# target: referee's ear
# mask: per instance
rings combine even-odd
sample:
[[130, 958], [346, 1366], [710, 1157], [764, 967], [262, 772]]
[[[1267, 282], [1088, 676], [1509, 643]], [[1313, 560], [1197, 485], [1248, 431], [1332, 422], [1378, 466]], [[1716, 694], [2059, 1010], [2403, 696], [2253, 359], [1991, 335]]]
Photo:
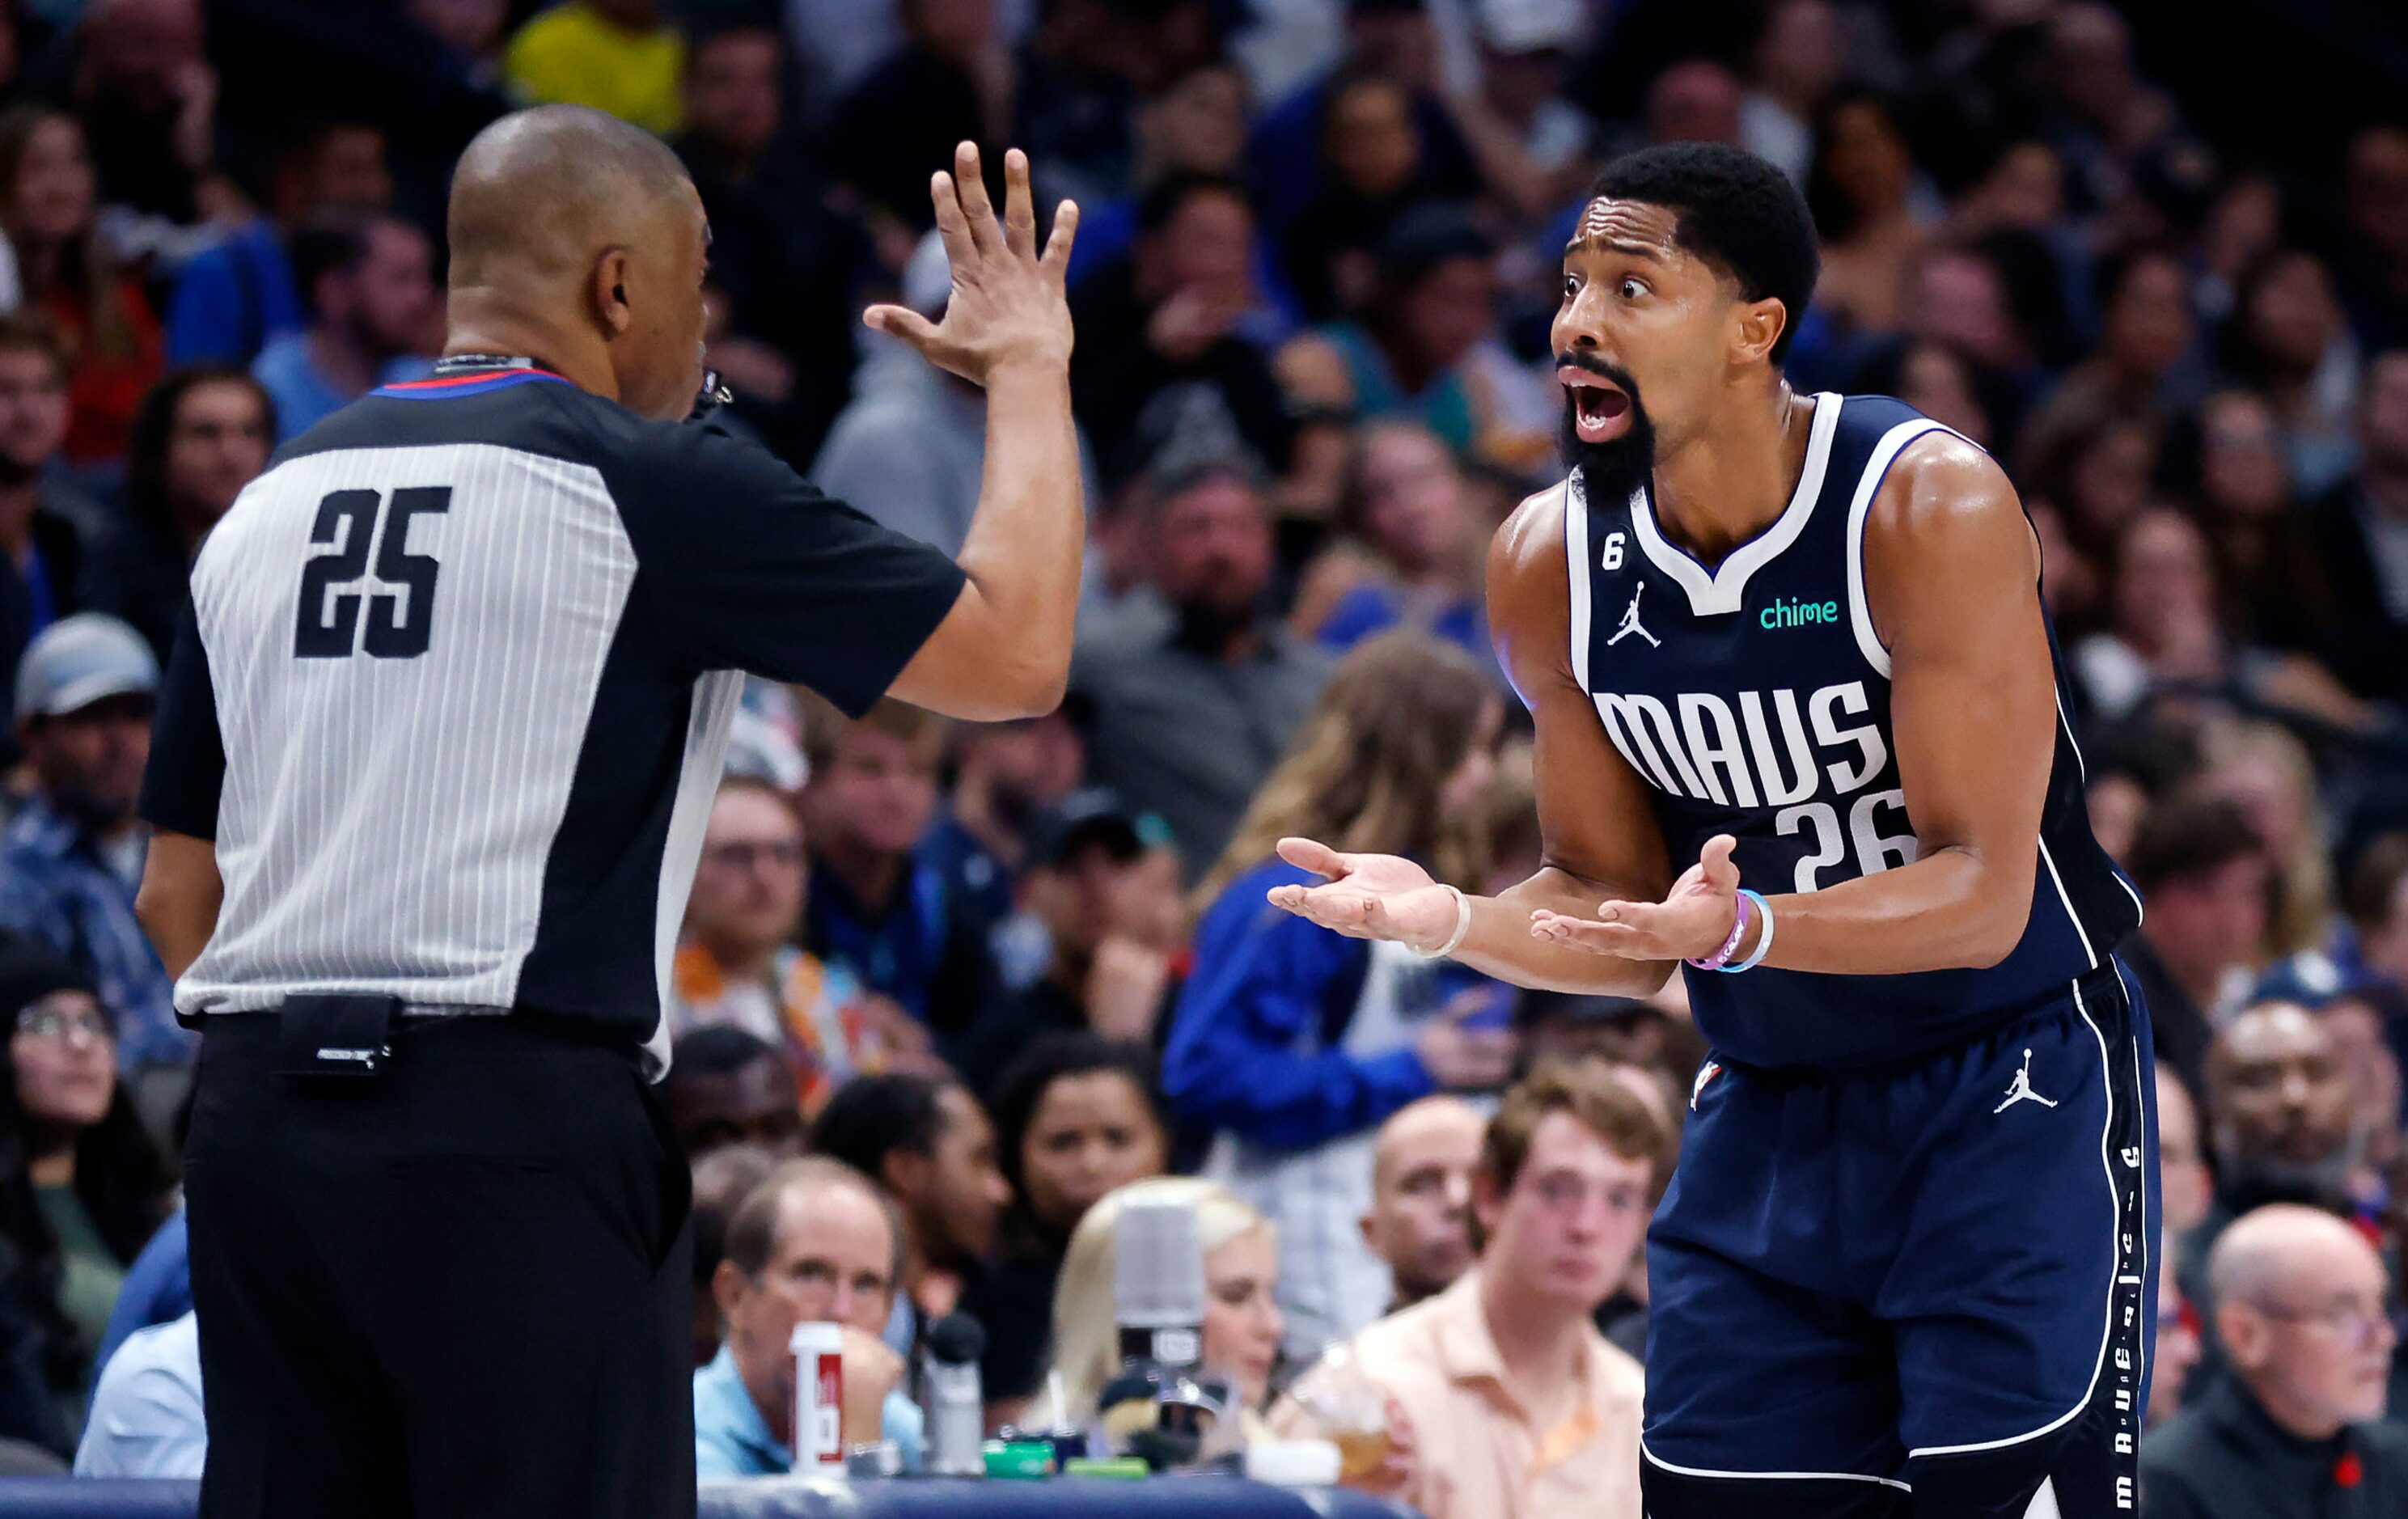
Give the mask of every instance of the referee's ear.
[[596, 316], [609, 335], [615, 337], [625, 333], [633, 323], [633, 316], [625, 293], [630, 258], [625, 247], [614, 246], [605, 250], [596, 260], [593, 272], [590, 294]]

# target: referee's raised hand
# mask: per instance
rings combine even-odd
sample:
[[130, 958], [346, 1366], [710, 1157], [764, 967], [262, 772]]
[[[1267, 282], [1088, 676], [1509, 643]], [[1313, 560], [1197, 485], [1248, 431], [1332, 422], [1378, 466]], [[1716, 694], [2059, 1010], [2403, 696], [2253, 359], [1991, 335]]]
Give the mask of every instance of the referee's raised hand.
[[930, 181], [937, 223], [949, 257], [952, 293], [942, 321], [934, 322], [905, 306], [873, 305], [864, 314], [867, 324], [910, 343], [933, 364], [983, 387], [998, 368], [1021, 363], [1054, 367], [1067, 365], [1072, 344], [1072, 329], [1065, 291], [1065, 276], [1079, 215], [1075, 202], [1062, 202], [1042, 252], [1038, 247], [1027, 158], [1016, 148], [1006, 152], [1007, 196], [1004, 217], [999, 224], [985, 188], [978, 147], [967, 140], [956, 147], [954, 172], [938, 171]]

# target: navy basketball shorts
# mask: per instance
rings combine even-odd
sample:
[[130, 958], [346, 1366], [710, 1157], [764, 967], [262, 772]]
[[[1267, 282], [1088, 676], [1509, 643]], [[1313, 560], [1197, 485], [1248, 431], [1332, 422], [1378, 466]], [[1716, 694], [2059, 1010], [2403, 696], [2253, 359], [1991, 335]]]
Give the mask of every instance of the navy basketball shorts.
[[1713, 1059], [1699, 1070], [1677, 1170], [1648, 1239], [1651, 1304], [1642, 1470], [1649, 1518], [2089, 1519], [2135, 1512], [2135, 1447], [2145, 1404], [2158, 1245], [2151, 1053], [2144, 1009], [2112, 964], [2071, 985], [2066, 997], [1977, 1039], [1888, 1068], [1835, 1074], [1755, 1069]]

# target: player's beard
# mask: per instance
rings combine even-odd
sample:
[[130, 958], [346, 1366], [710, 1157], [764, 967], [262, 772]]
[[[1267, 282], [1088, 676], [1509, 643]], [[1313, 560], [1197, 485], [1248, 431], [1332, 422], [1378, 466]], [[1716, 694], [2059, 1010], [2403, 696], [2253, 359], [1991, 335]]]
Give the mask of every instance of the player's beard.
[[1598, 501], [1622, 501], [1651, 480], [1655, 462], [1656, 437], [1634, 378], [1614, 365], [1583, 355], [1559, 355], [1556, 365], [1583, 368], [1611, 380], [1624, 391], [1629, 403], [1628, 425], [1619, 437], [1597, 444], [1582, 439], [1577, 432], [1577, 408], [1573, 394], [1566, 391], [1559, 430], [1559, 447], [1565, 465], [1579, 469], [1587, 499]]

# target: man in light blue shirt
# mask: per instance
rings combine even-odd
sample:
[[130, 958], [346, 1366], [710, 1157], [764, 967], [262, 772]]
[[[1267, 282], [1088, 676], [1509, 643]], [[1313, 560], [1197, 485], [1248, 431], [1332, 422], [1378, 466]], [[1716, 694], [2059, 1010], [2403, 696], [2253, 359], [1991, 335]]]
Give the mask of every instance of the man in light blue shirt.
[[423, 232], [396, 217], [344, 212], [328, 215], [299, 229], [290, 242], [294, 279], [308, 311], [309, 324], [268, 340], [251, 365], [251, 373], [274, 401], [280, 442], [288, 441], [377, 386], [422, 378], [432, 366], [425, 354], [439, 338], [442, 306], [434, 278], [433, 249]]
[[102, 1371], [72, 1469], [79, 1477], [199, 1479], [208, 1449], [195, 1316], [190, 1311], [176, 1320], [138, 1331], [128, 1337]]
[[726, 1228], [725, 1252], [711, 1283], [726, 1332], [715, 1358], [694, 1376], [696, 1470], [701, 1479], [781, 1475], [793, 1468], [796, 1367], [788, 1343], [798, 1322], [834, 1322], [845, 1326], [844, 1382], [850, 1408], [879, 1407], [883, 1437], [898, 1445], [906, 1470], [918, 1467], [923, 1444], [922, 1414], [900, 1388], [904, 1362], [877, 1340], [893, 1308], [902, 1268], [901, 1231], [887, 1203], [867, 1177], [826, 1157], [810, 1157], [781, 1165], [737, 1208]]

